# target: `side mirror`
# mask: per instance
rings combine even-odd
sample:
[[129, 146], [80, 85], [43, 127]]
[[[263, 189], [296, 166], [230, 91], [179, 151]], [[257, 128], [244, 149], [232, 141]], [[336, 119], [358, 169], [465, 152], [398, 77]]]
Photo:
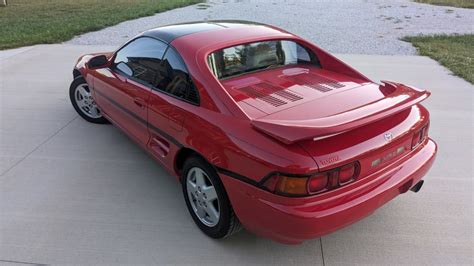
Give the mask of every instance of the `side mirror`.
[[107, 63], [108, 65], [108, 60], [106, 56], [104, 55], [99, 55], [90, 59], [87, 64], [89, 68], [101, 68], [106, 67]]

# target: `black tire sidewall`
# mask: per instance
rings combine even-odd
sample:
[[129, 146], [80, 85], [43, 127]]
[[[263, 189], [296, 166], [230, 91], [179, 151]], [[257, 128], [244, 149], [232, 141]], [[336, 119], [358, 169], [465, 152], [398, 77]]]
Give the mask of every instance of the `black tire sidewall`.
[[[77, 104], [75, 98], [75, 92], [78, 86], [82, 84], [87, 84], [86, 80], [82, 77], [78, 75], [73, 81], [70, 86], [69, 93], [69, 95], [71, 103], [78, 114], [84, 119], [89, 122], [99, 124], [103, 124], [109, 122], [102, 116], [98, 118], [92, 118], [83, 113], [83, 112]], [[90, 86], [89, 89], [90, 91]]]
[[[206, 161], [199, 157], [192, 157], [185, 161], [182, 173], [181, 179], [183, 194], [188, 210], [196, 224], [205, 234], [213, 238], [220, 239], [226, 237], [229, 231], [231, 224], [231, 218], [232, 208], [224, 187], [214, 168], [207, 163]], [[202, 223], [193, 210], [188, 195], [186, 178], [189, 170], [194, 167], [199, 167], [207, 174], [216, 190], [217, 196], [219, 201], [220, 215], [219, 221], [214, 227], [210, 227]]]

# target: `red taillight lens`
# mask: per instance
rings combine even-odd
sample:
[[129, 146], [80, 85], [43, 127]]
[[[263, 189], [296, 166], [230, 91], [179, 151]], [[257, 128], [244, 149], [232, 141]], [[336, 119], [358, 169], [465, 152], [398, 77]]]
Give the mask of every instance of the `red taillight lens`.
[[416, 148], [419, 144], [421, 144], [426, 137], [427, 137], [428, 133], [428, 125], [425, 126], [416, 132], [414, 133], [412, 141], [412, 149]]
[[344, 184], [349, 182], [353, 180], [355, 178], [356, 170], [356, 166], [353, 162], [353, 164], [346, 165], [340, 168], [339, 175], [339, 182], [340, 184]]
[[308, 189], [310, 193], [315, 193], [320, 192], [326, 189], [328, 186], [329, 181], [327, 172], [322, 174], [318, 174], [311, 177], [310, 178], [308, 182]]
[[424, 128], [423, 126], [422, 133], [422, 138], [421, 136], [422, 140], [426, 139], [424, 138], [428, 136], [429, 123], [428, 126], [427, 124]]
[[421, 130], [416, 132], [415, 133], [412, 140], [412, 148], [414, 148], [420, 143], [421, 137]]

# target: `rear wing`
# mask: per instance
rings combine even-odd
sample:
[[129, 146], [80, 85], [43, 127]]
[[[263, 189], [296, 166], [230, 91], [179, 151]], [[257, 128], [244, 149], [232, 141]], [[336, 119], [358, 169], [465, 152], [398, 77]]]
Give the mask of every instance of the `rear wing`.
[[402, 111], [428, 98], [431, 93], [426, 90], [421, 90], [406, 86], [402, 84], [386, 81], [382, 81], [383, 85], [379, 88], [384, 92], [385, 97], [379, 100], [352, 110], [347, 111], [329, 116], [312, 119], [309, 117], [305, 120], [281, 120], [267, 119], [264, 118], [252, 120], [251, 125], [256, 129], [284, 143], [289, 144], [308, 139], [322, 139], [348, 131], [374, 122]]

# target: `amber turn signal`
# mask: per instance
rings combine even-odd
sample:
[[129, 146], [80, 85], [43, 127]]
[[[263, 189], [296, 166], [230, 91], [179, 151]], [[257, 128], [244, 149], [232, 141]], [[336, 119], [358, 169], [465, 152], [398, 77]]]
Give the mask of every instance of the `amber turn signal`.
[[304, 177], [295, 177], [281, 176], [277, 184], [276, 189], [275, 191], [281, 194], [302, 195], [306, 195], [307, 193], [307, 182], [308, 178]]

